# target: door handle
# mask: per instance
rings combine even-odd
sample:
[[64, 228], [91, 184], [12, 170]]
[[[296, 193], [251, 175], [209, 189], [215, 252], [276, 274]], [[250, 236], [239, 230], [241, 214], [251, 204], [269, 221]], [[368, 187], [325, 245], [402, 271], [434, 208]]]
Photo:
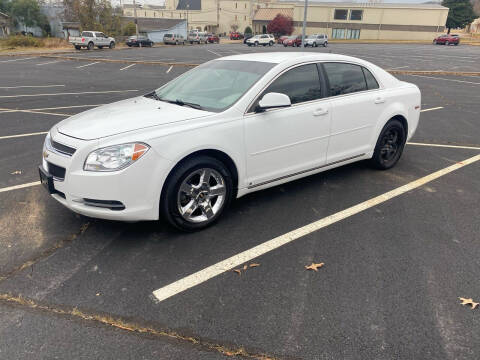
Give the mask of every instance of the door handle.
[[374, 103], [376, 104], [380, 104], [385, 103], [385, 98], [380, 97], [376, 97], [378, 98], [375, 98]]
[[313, 113], [314, 116], [320, 116], [328, 114], [328, 109], [318, 108], [320, 109], [316, 109]]

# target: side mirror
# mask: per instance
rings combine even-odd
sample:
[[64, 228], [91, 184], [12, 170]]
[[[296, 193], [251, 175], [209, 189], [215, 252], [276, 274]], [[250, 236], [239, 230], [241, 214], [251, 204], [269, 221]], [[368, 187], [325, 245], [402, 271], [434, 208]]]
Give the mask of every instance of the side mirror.
[[258, 105], [255, 110], [257, 112], [263, 112], [268, 109], [290, 107], [291, 103], [290, 97], [285, 94], [272, 92], [264, 95], [262, 99], [260, 100]]

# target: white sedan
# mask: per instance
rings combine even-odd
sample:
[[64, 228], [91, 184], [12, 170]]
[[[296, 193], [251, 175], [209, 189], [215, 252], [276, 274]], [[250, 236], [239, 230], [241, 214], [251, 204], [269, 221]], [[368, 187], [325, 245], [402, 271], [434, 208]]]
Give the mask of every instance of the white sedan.
[[99, 107], [73, 116], [55, 125], [45, 139], [42, 164], [39, 168], [41, 181], [56, 200], [75, 212], [92, 217], [128, 221], [155, 220], [162, 216], [178, 228], [190, 231], [206, 227], [218, 219], [233, 198], [366, 158], [378, 169], [390, 169], [400, 158], [406, 142], [414, 134], [419, 120], [421, 96], [417, 85], [400, 81], [379, 67], [360, 59], [332, 54], [282, 52], [241, 55], [219, 58], [194, 68], [149, 94]]

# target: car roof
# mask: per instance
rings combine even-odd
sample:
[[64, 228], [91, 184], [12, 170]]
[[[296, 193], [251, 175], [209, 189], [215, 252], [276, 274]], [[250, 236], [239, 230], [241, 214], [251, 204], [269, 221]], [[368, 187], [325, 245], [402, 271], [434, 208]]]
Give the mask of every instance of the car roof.
[[327, 53], [305, 52], [266, 52], [264, 53], [253, 53], [229, 56], [217, 59], [215, 60], [236, 60], [260, 62], [264, 62], [280, 64], [285, 62], [306, 61], [345, 61], [364, 62], [363, 60], [345, 55]]

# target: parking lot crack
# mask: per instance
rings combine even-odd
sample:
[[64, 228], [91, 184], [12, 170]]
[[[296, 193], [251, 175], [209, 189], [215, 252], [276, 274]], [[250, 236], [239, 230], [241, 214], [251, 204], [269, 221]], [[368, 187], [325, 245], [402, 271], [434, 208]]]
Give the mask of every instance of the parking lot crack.
[[176, 340], [196, 346], [208, 351], [214, 351], [226, 356], [234, 356], [247, 359], [268, 360], [278, 360], [281, 358], [263, 353], [257, 353], [248, 351], [242, 347], [235, 347], [224, 345], [201, 339], [198, 337], [183, 335], [171, 330], [164, 330], [149, 326], [141, 325], [127, 320], [115, 315], [94, 313], [75, 307], [71, 307], [41, 303], [25, 297], [21, 295], [16, 295], [5, 293], [0, 295], [0, 303], [7, 305], [15, 306], [22, 309], [36, 311], [79, 319], [86, 321], [104, 325], [113, 328], [140, 335], [147, 335]]
[[16, 274], [29, 267], [31, 267], [32, 274], [34, 270], [34, 265], [38, 262], [48, 257], [58, 250], [62, 248], [67, 244], [70, 243], [85, 233], [89, 226], [89, 222], [81, 224], [79, 231], [62, 240], [58, 242], [53, 246], [45, 250], [35, 257], [31, 259], [11, 270], [3, 274], [0, 274], [0, 283], [6, 280], [12, 276]]

